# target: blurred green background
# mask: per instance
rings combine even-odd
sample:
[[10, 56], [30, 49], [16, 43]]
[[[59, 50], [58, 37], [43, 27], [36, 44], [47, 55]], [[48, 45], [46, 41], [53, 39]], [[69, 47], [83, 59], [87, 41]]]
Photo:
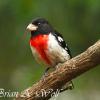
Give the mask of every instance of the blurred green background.
[[[43, 73], [45, 68], [36, 63], [33, 57], [30, 49], [29, 42], [30, 34], [24, 35], [26, 27], [31, 20], [37, 17], [43, 17], [49, 20], [49, 21], [53, 26], [57, 30], [62, 33], [71, 50], [72, 55], [75, 56], [85, 50], [99, 39], [100, 39], [100, 0], [1, 0], [0, 3], [0, 88], [4, 88], [6, 92], [7, 91], [17, 91], [19, 92], [26, 88], [30, 86], [34, 83], [38, 81]], [[61, 94], [57, 97], [57, 100], [100, 100], [100, 66], [99, 66], [95, 68], [82, 75], [74, 80], [73, 81], [73, 82], [75, 86], [74, 90], [70, 91], [67, 91]], [[0, 98], [1, 100], [5, 99], [7, 100], [12, 98]]]

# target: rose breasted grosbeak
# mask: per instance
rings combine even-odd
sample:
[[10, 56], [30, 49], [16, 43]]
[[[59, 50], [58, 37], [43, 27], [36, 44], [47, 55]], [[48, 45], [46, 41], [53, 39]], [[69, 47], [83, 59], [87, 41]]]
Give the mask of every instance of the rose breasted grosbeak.
[[28, 30], [31, 32], [30, 45], [33, 55], [36, 59], [38, 62], [42, 62], [43, 63], [47, 66], [48, 66], [46, 70], [47, 72], [49, 68], [54, 67], [58, 64], [61, 63], [62, 63], [70, 59], [71, 58], [71, 54], [67, 44], [65, 42], [61, 34], [54, 29], [49, 23], [48, 21], [43, 18], [36, 18], [38, 19], [34, 19], [27, 27], [27, 31]]

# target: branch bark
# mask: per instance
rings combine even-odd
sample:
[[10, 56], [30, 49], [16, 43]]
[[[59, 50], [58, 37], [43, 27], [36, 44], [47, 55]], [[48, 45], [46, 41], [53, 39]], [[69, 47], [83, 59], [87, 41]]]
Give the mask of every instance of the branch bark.
[[95, 67], [100, 64], [100, 39], [99, 41], [94, 44], [94, 45], [90, 47], [84, 52], [68, 61], [64, 62], [66, 63], [61, 64], [59, 68], [58, 68], [54, 71], [48, 74], [45, 78], [45, 80], [41, 80], [35, 84], [33, 84], [33, 86], [23, 91], [22, 93], [18, 94], [16, 98], [14, 99], [17, 100], [47, 100], [52, 97], [50, 96], [53, 95], [55, 91], [57, 91], [61, 89], [64, 84], [65, 86], [65, 83], [70, 81], [83, 73]]

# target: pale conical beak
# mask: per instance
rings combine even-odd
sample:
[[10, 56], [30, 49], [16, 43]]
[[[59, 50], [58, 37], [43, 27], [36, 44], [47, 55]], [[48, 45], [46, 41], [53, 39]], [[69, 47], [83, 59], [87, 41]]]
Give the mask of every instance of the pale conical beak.
[[27, 26], [27, 30], [32, 31], [36, 31], [38, 27], [32, 24], [30, 24]]

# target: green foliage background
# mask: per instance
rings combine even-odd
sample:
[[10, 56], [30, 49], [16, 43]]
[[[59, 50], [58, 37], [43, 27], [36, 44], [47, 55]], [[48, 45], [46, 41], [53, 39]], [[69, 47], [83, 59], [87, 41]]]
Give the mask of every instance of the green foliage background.
[[[11, 90], [12, 91], [21, 91], [26, 88], [30, 86], [34, 83], [39, 80], [44, 71], [45, 68], [37, 64], [34, 59], [31, 53], [30, 47], [29, 46], [29, 42], [30, 34], [27, 34], [24, 38], [24, 35], [26, 27], [31, 20], [37, 17], [43, 17], [49, 20], [50, 22], [56, 29], [57, 30], [63, 34], [64, 38], [69, 45], [70, 48], [73, 56], [74, 56], [82, 52], [99, 39], [100, 39], [100, 0], [1, 0], [0, 3], [0, 88], [4, 88], [6, 92], [7, 91]], [[73, 80], [75, 87], [75, 89], [71, 91], [63, 92], [65, 93], [60, 94], [57, 100], [66, 100], [66, 98], [70, 100], [99, 100], [100, 98], [100, 70], [99, 66], [74, 80]]]

